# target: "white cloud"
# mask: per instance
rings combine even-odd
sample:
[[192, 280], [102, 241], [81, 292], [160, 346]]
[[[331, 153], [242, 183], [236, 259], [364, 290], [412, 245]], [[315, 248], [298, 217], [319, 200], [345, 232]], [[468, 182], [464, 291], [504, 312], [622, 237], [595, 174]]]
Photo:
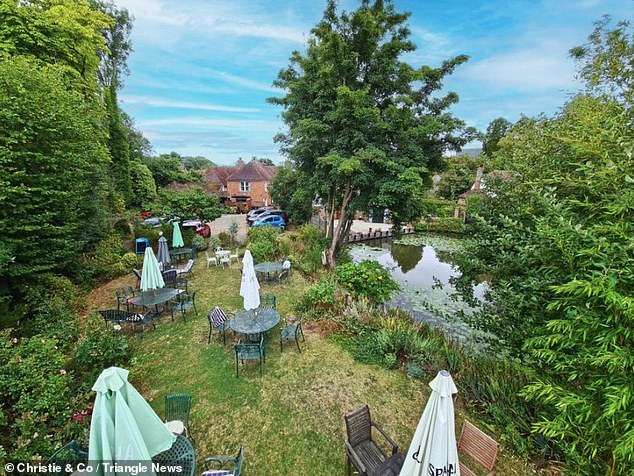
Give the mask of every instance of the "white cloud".
[[173, 118], [154, 119], [150, 119], [138, 121], [138, 125], [144, 127], [169, 126], [207, 127], [246, 130], [262, 130], [267, 131], [274, 130], [277, 124], [273, 121], [269, 120], [251, 120], [235, 119], [213, 118], [171, 117]]
[[575, 86], [574, 75], [574, 64], [567, 56], [567, 49], [559, 48], [540, 48], [532, 49], [518, 50], [496, 55], [466, 64], [462, 69], [462, 76], [487, 83], [498, 88], [523, 90], [556, 89], [567, 89]]
[[171, 108], [190, 109], [205, 110], [229, 112], [259, 112], [261, 109], [253, 108], [239, 107], [189, 102], [183, 101], [167, 100], [159, 98], [144, 96], [125, 95], [120, 98], [124, 104], [140, 104], [150, 106]]

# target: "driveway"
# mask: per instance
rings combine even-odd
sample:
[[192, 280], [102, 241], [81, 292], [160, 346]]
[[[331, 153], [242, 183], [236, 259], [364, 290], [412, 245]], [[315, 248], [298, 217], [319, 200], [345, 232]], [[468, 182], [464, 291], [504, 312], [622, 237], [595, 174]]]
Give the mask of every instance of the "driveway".
[[238, 232], [236, 236], [237, 241], [242, 244], [246, 243], [248, 228], [246, 218], [246, 214], [225, 214], [210, 223], [212, 236], [217, 236], [222, 232], [229, 233], [229, 227], [234, 220], [238, 225]]

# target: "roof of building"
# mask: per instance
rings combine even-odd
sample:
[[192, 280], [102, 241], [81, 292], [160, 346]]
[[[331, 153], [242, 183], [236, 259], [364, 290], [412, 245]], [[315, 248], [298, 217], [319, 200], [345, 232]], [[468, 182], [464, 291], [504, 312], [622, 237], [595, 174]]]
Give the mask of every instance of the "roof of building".
[[233, 173], [237, 168], [234, 166], [217, 166], [215, 167], [211, 167], [206, 170], [203, 176], [203, 181], [209, 183], [227, 186], [227, 177]]
[[234, 172], [227, 177], [227, 181], [246, 181], [250, 182], [265, 181], [269, 181], [276, 173], [276, 166], [267, 166], [255, 159], [253, 159], [245, 164], [236, 168]]

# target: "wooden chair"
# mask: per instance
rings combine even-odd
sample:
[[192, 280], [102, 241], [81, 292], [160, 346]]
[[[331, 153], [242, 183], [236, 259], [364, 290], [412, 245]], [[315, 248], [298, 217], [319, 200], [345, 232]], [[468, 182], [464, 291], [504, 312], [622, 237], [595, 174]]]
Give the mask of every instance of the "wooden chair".
[[[244, 453], [243, 446], [241, 446], [236, 457], [209, 457], [204, 460], [204, 466], [205, 470], [201, 476], [240, 476], [244, 457]], [[231, 465], [231, 469], [226, 469], [227, 465]], [[217, 467], [217, 469], [212, 469], [213, 465]]]
[[373, 474], [383, 461], [388, 457], [377, 444], [372, 436], [372, 427], [374, 427], [385, 439], [392, 449], [391, 455], [395, 455], [398, 451], [398, 446], [384, 431], [377, 423], [372, 421], [371, 418], [369, 407], [366, 405], [344, 416], [346, 426], [347, 436], [345, 442], [347, 453], [347, 461], [348, 475], [351, 475], [351, 464], [355, 467], [361, 476], [368, 476]]
[[[458, 444], [458, 450], [462, 452], [481, 465], [487, 470], [487, 476], [491, 476], [495, 474], [493, 468], [496, 462], [499, 450], [499, 446], [497, 442], [470, 422], [465, 420]], [[460, 460], [460, 471], [462, 476], [478, 476]]]

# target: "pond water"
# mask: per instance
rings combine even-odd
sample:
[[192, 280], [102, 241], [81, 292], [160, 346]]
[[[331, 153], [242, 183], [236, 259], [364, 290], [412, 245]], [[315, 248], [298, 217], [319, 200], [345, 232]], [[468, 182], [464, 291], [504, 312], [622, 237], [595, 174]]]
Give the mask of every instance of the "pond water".
[[[452, 337], [462, 341], [478, 341], [481, 336], [463, 321], [463, 316], [472, 314], [476, 309], [463, 300], [451, 283], [451, 278], [461, 276], [459, 267], [455, 263], [455, 256], [462, 248], [462, 239], [438, 234], [418, 234], [404, 236], [396, 240], [377, 240], [351, 246], [350, 253], [355, 263], [367, 259], [375, 260], [387, 268], [401, 286], [401, 290], [395, 294], [388, 305], [409, 310], [415, 318], [424, 321], [434, 327], [439, 327]], [[486, 281], [474, 286], [474, 296], [482, 302], [486, 289]]]

